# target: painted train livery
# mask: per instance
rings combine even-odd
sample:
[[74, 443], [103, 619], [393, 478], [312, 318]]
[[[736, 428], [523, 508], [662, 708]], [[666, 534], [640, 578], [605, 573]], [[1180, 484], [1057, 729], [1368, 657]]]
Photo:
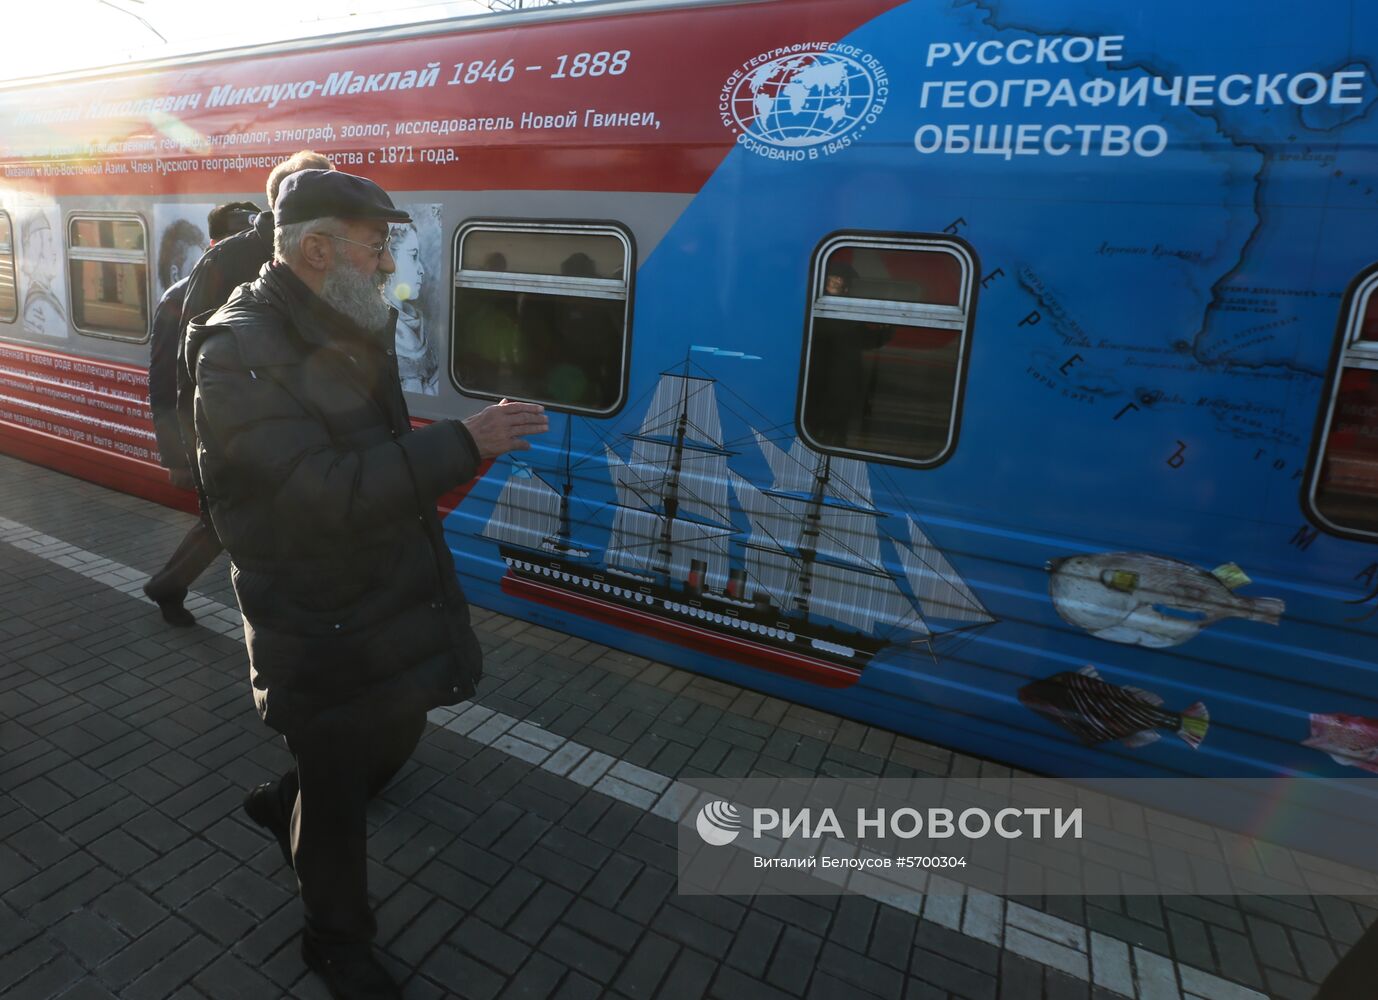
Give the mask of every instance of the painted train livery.
[[1276, 3], [1109, 5], [1088, 0], [630, 0], [349, 35], [4, 85], [0, 90], [0, 449], [165, 503], [190, 506], [159, 465], [145, 392], [150, 308], [205, 247], [205, 213], [219, 201], [261, 198], [268, 169], [302, 147], [380, 182], [415, 220], [393, 233], [399, 359], [415, 419], [463, 416], [500, 397], [544, 402], [553, 426], [533, 450], [500, 459], [446, 508], [446, 531], [470, 599], [485, 606], [792, 700], [1045, 773], [1074, 776], [1347, 777], [1378, 769], [1378, 6], [1318, 0], [1302, 16]]

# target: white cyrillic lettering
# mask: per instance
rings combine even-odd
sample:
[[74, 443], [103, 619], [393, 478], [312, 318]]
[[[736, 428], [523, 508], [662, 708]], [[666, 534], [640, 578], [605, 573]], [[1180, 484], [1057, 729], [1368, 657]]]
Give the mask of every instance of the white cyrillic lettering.
[[1190, 106], [1206, 106], [1213, 103], [1213, 92], [1215, 84], [1217, 78], [1213, 75], [1194, 75], [1187, 78], [1185, 92], [1185, 105]]
[[1052, 91], [1052, 83], [1045, 79], [1032, 79], [1027, 81], [1025, 97], [1023, 107], [1032, 107], [1033, 102], [1038, 98], [1044, 97]]
[[[991, 125], [976, 125], [972, 145], [974, 153], [986, 155], [1001, 155], [1008, 159], [1012, 158], [1013, 152], [1011, 143], [1013, 130], [1013, 126], [1007, 124], [1003, 126]], [[1002, 129], [997, 140], [997, 130]], [[983, 143], [983, 132], [985, 138]]]
[[[958, 827], [962, 834], [969, 839], [981, 839], [989, 833], [991, 825], [991, 819], [988, 813], [981, 809], [972, 808], [963, 811], [958, 820]], [[974, 830], [970, 821], [973, 817], [978, 822]]]
[[[1134, 149], [1137, 155], [1148, 158], [1159, 155], [1166, 147], [1168, 143], [1168, 133], [1162, 125], [1152, 124], [1141, 127], [1134, 135]], [[1156, 145], [1151, 148], [1143, 141], [1146, 135], [1151, 135], [1156, 141]]]
[[1243, 74], [1231, 74], [1222, 79], [1218, 89], [1219, 101], [1228, 106], [1238, 106], [1246, 103], [1250, 100], [1250, 95], [1247, 89], [1237, 97], [1233, 96], [1231, 89], [1234, 84], [1242, 84], [1247, 88], [1253, 78]]
[[1083, 810], [1077, 807], [1065, 819], [1061, 809], [1056, 810], [1055, 821], [1054, 837], [1059, 839], [1068, 835], [1069, 829], [1074, 831], [1070, 835], [1079, 839], [1083, 837], [1082, 828]]
[[331, 96], [344, 92], [353, 75], [353, 71], [345, 71], [341, 73], [330, 73], [322, 88], [322, 93], [327, 96]]
[[[1028, 39], [1018, 39], [1011, 42], [1006, 46], [1005, 55], [1006, 61], [1013, 65], [1020, 65], [1027, 64], [1032, 57], [1029, 53], [1033, 46], [1033, 42]], [[1015, 57], [1016, 46], [1025, 54], [1020, 58]]]
[[1179, 76], [1170, 78], [1171, 89], [1164, 89], [1164, 86], [1168, 81], [1160, 77], [1153, 80], [1153, 91], [1156, 96], [1171, 97], [1171, 104], [1175, 106], [1181, 103], [1182, 80]]
[[1046, 106], [1051, 107], [1060, 102], [1073, 106], [1077, 104], [1074, 85], [1070, 79], [1062, 79], [1057, 82]]
[[[915, 146], [918, 152], [924, 154], [934, 153], [943, 148], [943, 130], [939, 127], [931, 124], [922, 126], [915, 133]], [[925, 138], [931, 136], [931, 143]]]
[[1017, 839], [1023, 836], [1023, 831], [1017, 828], [1010, 830], [1005, 827], [1005, 820], [1009, 817], [1022, 817], [1022, 810], [1013, 808], [1007, 808], [999, 811], [995, 817], [995, 826], [997, 834], [1005, 839]]
[[919, 811], [911, 807], [903, 807], [894, 811], [890, 815], [890, 829], [895, 836], [905, 839], [913, 839], [921, 833], [923, 826], [923, 818]]
[[[1087, 61], [1094, 55], [1095, 47], [1092, 39], [1084, 37], [1075, 37], [1066, 40], [1063, 45], [1063, 59], [1069, 63], [1079, 63]], [[1075, 55], [1073, 51], [1074, 45], [1080, 46]]]
[[[1317, 103], [1325, 98], [1328, 89], [1329, 81], [1323, 75], [1313, 72], [1304, 72], [1293, 77], [1289, 82], [1287, 89], [1288, 98], [1294, 103], [1300, 105], [1308, 105]], [[1309, 94], [1303, 93], [1303, 84], [1310, 84], [1313, 88]]]
[[1053, 136], [1055, 132], [1063, 136], [1069, 136], [1072, 132], [1072, 127], [1062, 124], [1049, 127], [1044, 134], [1044, 147], [1049, 154], [1056, 156], [1064, 155], [1071, 149], [1070, 145], [1064, 142], [1059, 145], [1054, 145]]
[[1255, 105], [1263, 105], [1266, 97], [1272, 99], [1268, 102], [1278, 107], [1284, 103], [1278, 89], [1286, 77], [1286, 73], [1279, 73], [1270, 78], [1267, 74], [1259, 74], [1257, 81], [1257, 89], [1255, 101]]
[[[972, 84], [967, 96], [968, 103], [973, 107], [980, 108], [987, 108], [996, 103], [999, 97], [999, 87], [991, 80], [979, 80]], [[978, 88], [981, 96], [978, 98]]]
[[1103, 63], [1117, 62], [1121, 60], [1125, 35], [1113, 35], [1111, 36], [1101, 36], [1097, 39], [1096, 60]]
[[[1330, 90], [1331, 94], [1330, 103], [1335, 104], [1353, 104], [1362, 103], [1362, 94], [1366, 73], [1362, 70], [1349, 70], [1333, 73]], [[1351, 90], [1356, 92], [1354, 97], [1346, 96]]]
[[1127, 155], [1130, 151], [1131, 146], [1130, 142], [1131, 130], [1128, 126], [1120, 125], [1105, 125], [1102, 132], [1101, 151], [1102, 156], [1117, 157]]
[[1115, 85], [1104, 79], [1093, 79], [1083, 84], [1080, 90], [1080, 98], [1083, 103], [1095, 106], [1109, 101], [1114, 98], [1116, 91]]

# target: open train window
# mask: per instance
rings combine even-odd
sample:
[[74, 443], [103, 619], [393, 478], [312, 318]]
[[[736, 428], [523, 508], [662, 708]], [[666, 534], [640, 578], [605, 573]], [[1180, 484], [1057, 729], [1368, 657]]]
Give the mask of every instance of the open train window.
[[82, 215], [69, 217], [67, 250], [72, 321], [78, 332], [88, 335], [138, 341], [146, 340], [149, 329], [149, 294], [147, 236], [143, 220], [136, 215]]
[[801, 376], [799, 427], [806, 441], [821, 450], [910, 465], [933, 466], [947, 459], [957, 439], [963, 378], [973, 314], [974, 255], [964, 243], [948, 237], [842, 234], [828, 238], [815, 254]]
[[1343, 310], [1341, 340], [1335, 353], [1328, 393], [1323, 401], [1306, 489], [1306, 503], [1313, 518], [1328, 531], [1351, 537], [1378, 539], [1378, 268], [1373, 269], [1352, 287]]
[[14, 323], [18, 315], [18, 305], [15, 281], [15, 264], [12, 223], [9, 214], [0, 210], [0, 323]]
[[617, 225], [486, 221], [462, 224], [456, 235], [455, 295], [452, 316], [451, 375], [458, 389], [470, 395], [538, 402], [561, 410], [606, 415], [622, 406], [626, 376], [634, 247], [629, 233]]

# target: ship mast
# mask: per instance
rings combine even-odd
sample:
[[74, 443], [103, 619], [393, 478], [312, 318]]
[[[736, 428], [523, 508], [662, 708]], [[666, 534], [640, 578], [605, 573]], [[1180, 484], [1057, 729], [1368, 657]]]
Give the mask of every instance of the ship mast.
[[679, 485], [682, 472], [684, 447], [688, 426], [689, 392], [689, 376], [688, 361], [686, 360], [678, 417], [676, 421], [670, 473], [665, 482], [662, 498], [665, 514], [660, 534], [661, 547], [657, 550], [660, 561], [656, 571], [669, 576], [673, 544], [673, 522], [677, 515], [679, 504]]
[[809, 614], [809, 603], [812, 591], [813, 567], [816, 557], [824, 502], [830, 477], [830, 457], [821, 454], [819, 463], [815, 465], [813, 476], [814, 481], [801, 529], [798, 548], [801, 565], [798, 576], [798, 588], [794, 600], [796, 608], [807, 622]]
[[564, 478], [560, 494], [558, 531], [555, 542], [558, 549], [566, 551], [572, 548], [570, 541], [571, 535], [569, 510], [570, 506], [570, 497], [573, 491], [571, 456], [572, 424], [573, 416], [567, 416], [563, 439], [564, 465]]

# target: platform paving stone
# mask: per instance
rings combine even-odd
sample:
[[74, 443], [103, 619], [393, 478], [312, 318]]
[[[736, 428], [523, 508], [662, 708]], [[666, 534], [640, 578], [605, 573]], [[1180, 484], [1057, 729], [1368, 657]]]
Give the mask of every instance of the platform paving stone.
[[[378, 913], [380, 953], [412, 998], [906, 997], [921, 1000], [1305, 997], [1378, 914], [1378, 901], [1360, 898], [938, 897], [896, 906], [878, 897], [680, 897], [675, 890], [674, 818], [692, 802], [692, 776], [1010, 774], [1004, 767], [475, 608], [489, 674], [476, 701], [436, 712], [416, 754], [370, 811], [370, 887]], [[299, 957], [300, 901], [276, 846], [239, 809], [243, 792], [291, 760], [252, 710], [241, 631], [223, 557], [196, 586], [197, 629], [169, 628], [138, 590], [189, 528], [191, 517], [0, 456], [0, 992], [11, 998], [326, 997]]]

